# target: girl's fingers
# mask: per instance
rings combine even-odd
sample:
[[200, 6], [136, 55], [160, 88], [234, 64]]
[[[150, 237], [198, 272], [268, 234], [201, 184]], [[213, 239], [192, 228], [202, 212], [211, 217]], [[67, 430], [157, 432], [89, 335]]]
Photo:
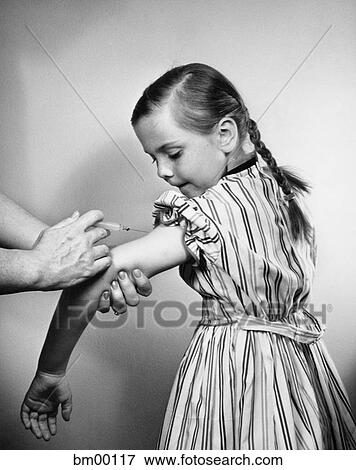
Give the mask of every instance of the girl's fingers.
[[133, 272], [134, 280], [135, 278], [136, 289], [138, 293], [144, 296], [149, 296], [152, 292], [152, 288], [151, 284], [149, 280], [139, 269], [135, 269]]
[[42, 437], [42, 433], [39, 426], [38, 421], [38, 413], [36, 412], [31, 412], [30, 414], [30, 418], [31, 430], [34, 435], [39, 439]]
[[187, 225], [187, 220], [184, 218], [183, 217], [179, 223], [180, 227], [185, 231], [187, 227], [188, 223]]
[[26, 429], [30, 429], [31, 426], [29, 414], [29, 409], [27, 405], [23, 403], [21, 408], [20, 417], [21, 415], [21, 420]]
[[57, 430], [57, 421], [56, 416], [49, 416], [48, 419], [48, 424], [49, 430], [52, 436], [54, 436], [56, 434]]
[[71, 396], [61, 404], [61, 412], [62, 416], [65, 421], [69, 421], [72, 410], [72, 400]]
[[47, 419], [47, 414], [40, 414], [38, 420], [39, 427], [42, 433], [43, 438], [47, 441], [50, 440], [50, 436], [51, 436], [48, 426]]
[[126, 312], [127, 310], [127, 305], [119, 284], [117, 280], [114, 280], [111, 284], [111, 305], [116, 315], [117, 314], [121, 314]]

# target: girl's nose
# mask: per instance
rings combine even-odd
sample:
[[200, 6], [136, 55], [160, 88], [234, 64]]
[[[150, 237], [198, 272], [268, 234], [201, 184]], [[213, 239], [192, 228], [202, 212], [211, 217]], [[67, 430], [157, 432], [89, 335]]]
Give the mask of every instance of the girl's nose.
[[159, 162], [157, 165], [157, 173], [159, 177], [163, 179], [168, 180], [173, 176], [173, 172], [168, 162]]

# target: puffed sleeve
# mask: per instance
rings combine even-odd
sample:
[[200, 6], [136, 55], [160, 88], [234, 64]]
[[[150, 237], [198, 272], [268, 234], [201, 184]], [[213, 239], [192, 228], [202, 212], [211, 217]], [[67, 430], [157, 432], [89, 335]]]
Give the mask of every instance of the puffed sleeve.
[[221, 252], [221, 245], [219, 232], [216, 225], [209, 214], [202, 210], [199, 204], [194, 200], [174, 191], [170, 190], [162, 194], [155, 202], [152, 214], [154, 219], [153, 225], [155, 227], [160, 224], [168, 225], [178, 225], [184, 220], [186, 221], [185, 242], [187, 248], [198, 264], [208, 260], [213, 263], [217, 261]]

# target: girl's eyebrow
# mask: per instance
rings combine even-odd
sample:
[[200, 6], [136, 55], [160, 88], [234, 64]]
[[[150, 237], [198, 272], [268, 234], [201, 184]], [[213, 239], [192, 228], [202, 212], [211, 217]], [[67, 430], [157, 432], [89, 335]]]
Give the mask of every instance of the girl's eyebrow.
[[164, 150], [170, 147], [174, 147], [178, 146], [178, 141], [171, 141], [173, 142], [168, 142], [159, 147], [158, 151]]

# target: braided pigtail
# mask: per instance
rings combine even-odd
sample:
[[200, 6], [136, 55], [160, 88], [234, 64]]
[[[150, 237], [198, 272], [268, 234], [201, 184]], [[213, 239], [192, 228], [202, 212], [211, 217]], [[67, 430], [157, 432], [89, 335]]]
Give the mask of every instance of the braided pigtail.
[[288, 203], [288, 213], [291, 226], [292, 239], [297, 240], [302, 234], [308, 241], [312, 235], [312, 228], [307, 218], [301, 209], [296, 199], [297, 194], [310, 193], [310, 185], [305, 181], [289, 170], [283, 167], [277, 165], [276, 161], [270, 152], [262, 141], [256, 122], [247, 117], [247, 127], [251, 142], [254, 144], [256, 151], [263, 159], [267, 164], [267, 168], [282, 190], [284, 194], [284, 198]]

